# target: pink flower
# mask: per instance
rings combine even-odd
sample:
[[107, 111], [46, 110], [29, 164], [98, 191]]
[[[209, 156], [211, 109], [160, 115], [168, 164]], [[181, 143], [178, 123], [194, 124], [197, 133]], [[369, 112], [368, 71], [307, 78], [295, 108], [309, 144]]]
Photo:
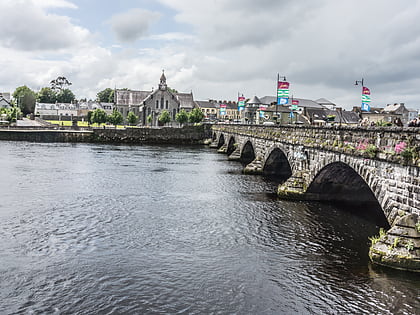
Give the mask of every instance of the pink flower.
[[355, 148], [358, 150], [366, 150], [367, 146], [369, 145], [369, 141], [367, 139], [363, 139], [365, 140], [359, 142], [358, 146]]
[[406, 147], [406, 143], [404, 142], [400, 142], [396, 144], [394, 149], [397, 154], [399, 154], [403, 151], [404, 151]]

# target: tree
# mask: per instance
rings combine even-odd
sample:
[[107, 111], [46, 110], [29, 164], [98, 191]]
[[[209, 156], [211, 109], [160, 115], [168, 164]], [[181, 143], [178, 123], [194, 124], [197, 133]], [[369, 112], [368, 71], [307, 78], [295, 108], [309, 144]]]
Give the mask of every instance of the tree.
[[132, 124], [136, 124], [138, 120], [138, 116], [133, 113], [135, 112], [130, 111], [127, 115], [127, 120], [130, 125]]
[[160, 114], [158, 118], [158, 121], [162, 124], [164, 125], [172, 120], [171, 119], [169, 112], [167, 110], [163, 110]]
[[92, 123], [97, 123], [98, 125], [107, 121], [107, 116], [106, 112], [102, 109], [95, 109], [92, 114]]
[[188, 118], [189, 122], [193, 123], [197, 123], [201, 122], [204, 117], [204, 113], [202, 112], [200, 108], [195, 108], [189, 113]]
[[22, 115], [22, 113], [18, 107], [15, 106], [11, 108], [0, 108], [0, 116], [3, 116], [9, 123], [13, 123], [17, 121]]
[[115, 91], [116, 90], [112, 90], [112, 91], [109, 95], [108, 102], [111, 103], [115, 103], [114, 99]]
[[150, 113], [147, 117], [147, 121], [150, 125], [152, 123], [153, 119], [152, 115]]
[[16, 89], [13, 94], [14, 99], [15, 99], [18, 106], [20, 108], [24, 115], [31, 113], [33, 113], [35, 108], [36, 96], [35, 92], [29, 88], [25, 85], [17, 88]]
[[55, 103], [57, 100], [57, 95], [55, 91], [48, 87], [44, 87], [37, 93], [36, 98], [37, 102], [44, 103]]
[[175, 119], [176, 121], [182, 125], [187, 122], [188, 122], [188, 113], [183, 109], [182, 109], [176, 114]]
[[[107, 88], [97, 93], [97, 100], [100, 102], [105, 102], [105, 103], [109, 102], [113, 102], [114, 92], [114, 90], [110, 88]], [[111, 99], [112, 96], [112, 101]]]
[[112, 113], [112, 114], [109, 115], [107, 121], [112, 124], [116, 126], [117, 125], [122, 123], [124, 119], [123, 120], [123, 115], [116, 109], [114, 109]]
[[58, 76], [57, 79], [50, 81], [51, 87], [51, 89], [56, 90], [62, 90], [63, 88], [63, 87], [72, 85], [73, 84], [69, 81], [63, 76]]
[[88, 124], [93, 124], [92, 117], [93, 119], [93, 111], [88, 111], [87, 116]]
[[57, 102], [64, 103], [71, 103], [75, 100], [75, 96], [71, 90], [69, 89], [61, 89], [57, 94]]

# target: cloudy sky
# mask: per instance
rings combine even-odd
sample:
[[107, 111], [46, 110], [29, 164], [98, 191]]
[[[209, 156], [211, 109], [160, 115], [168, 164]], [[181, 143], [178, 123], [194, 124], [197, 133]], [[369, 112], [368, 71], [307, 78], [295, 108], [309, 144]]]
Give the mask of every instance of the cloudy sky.
[[409, 107], [420, 109], [420, 0], [351, 0], [346, 1], [322, 0], [119, 0], [0, 0], [0, 91], [12, 93], [17, 86], [26, 85], [37, 91], [59, 76], [66, 76], [73, 84], [71, 88], [78, 98], [94, 98], [97, 92], [107, 87], [128, 88], [138, 90], [156, 87], [163, 68], [167, 77], [168, 85], [182, 92], [193, 91], [195, 99], [235, 100], [239, 91], [247, 97], [275, 95], [277, 74], [288, 77], [291, 92], [295, 97], [313, 99], [324, 97], [345, 108], [360, 105], [361, 86], [354, 86], [354, 81], [364, 78], [365, 85], [371, 89], [373, 106], [383, 106], [388, 103], [403, 102]]

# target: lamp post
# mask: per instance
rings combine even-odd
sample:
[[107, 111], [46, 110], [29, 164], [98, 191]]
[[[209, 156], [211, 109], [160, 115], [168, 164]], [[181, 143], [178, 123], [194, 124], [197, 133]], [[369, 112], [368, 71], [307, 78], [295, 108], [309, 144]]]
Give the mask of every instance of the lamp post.
[[359, 85], [359, 82], [362, 86], [363, 89], [364, 84], [364, 79], [363, 78], [360, 80], [356, 80], [354, 85]]

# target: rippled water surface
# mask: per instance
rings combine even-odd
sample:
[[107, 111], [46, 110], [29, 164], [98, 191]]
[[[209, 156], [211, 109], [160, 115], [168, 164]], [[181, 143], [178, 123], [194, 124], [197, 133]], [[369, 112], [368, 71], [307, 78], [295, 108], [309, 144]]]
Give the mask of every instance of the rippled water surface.
[[0, 313], [97, 314], [130, 313], [157, 314], [289, 314], [293, 313], [312, 314], [344, 313], [361, 314], [414, 314], [420, 310], [419, 292], [420, 282], [417, 275], [373, 267], [368, 260], [368, 238], [379, 230], [370, 221], [326, 205], [280, 201], [275, 198], [275, 184], [260, 177], [242, 175], [240, 163], [226, 161], [226, 157], [204, 147], [181, 147], [45, 144], [1, 142], [0, 147]]

